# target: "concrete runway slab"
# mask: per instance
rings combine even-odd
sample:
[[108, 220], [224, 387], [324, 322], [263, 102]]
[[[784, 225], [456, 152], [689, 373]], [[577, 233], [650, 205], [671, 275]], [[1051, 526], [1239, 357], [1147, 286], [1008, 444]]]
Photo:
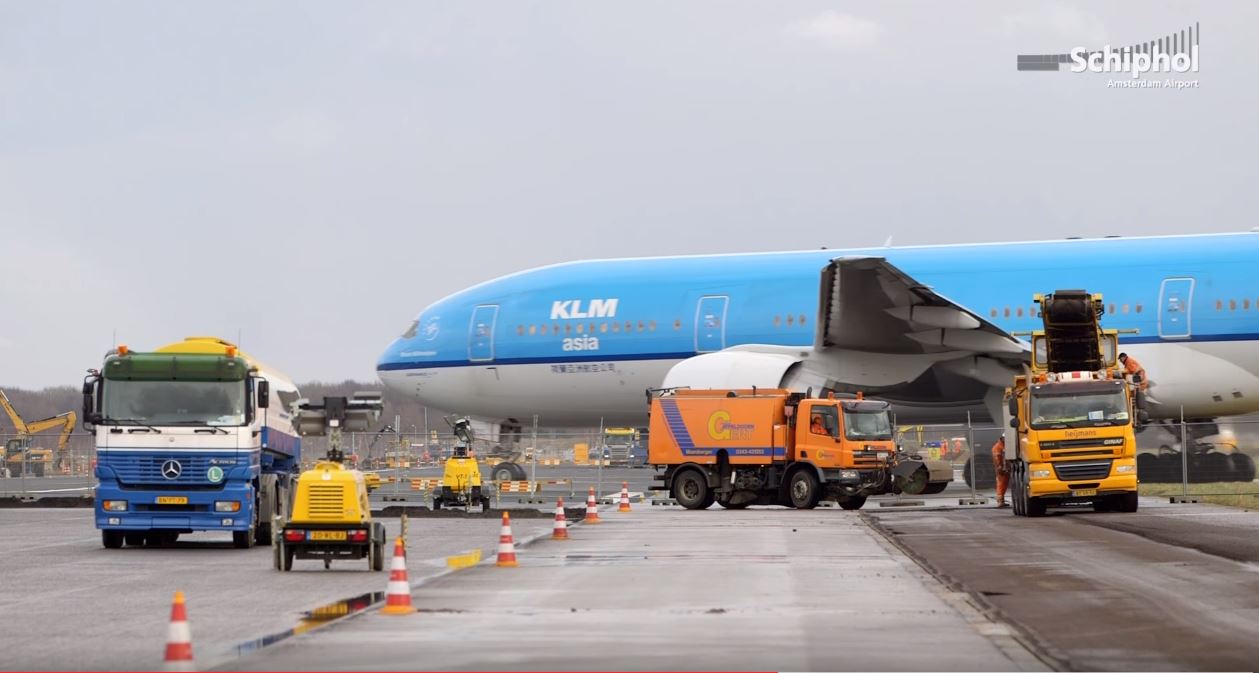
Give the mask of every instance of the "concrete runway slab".
[[959, 594], [946, 590], [868, 528], [855, 514], [838, 510], [795, 511], [775, 508], [700, 512], [640, 506], [631, 513], [605, 512], [603, 525], [575, 527], [570, 542], [543, 540], [520, 551], [520, 568], [508, 569], [485, 565], [435, 580], [413, 592], [420, 614], [398, 618], [372, 612], [280, 644], [226, 665], [227, 670], [1045, 670], [1042, 663], [1020, 645], [1005, 625], [988, 620]]
[[[306, 612], [335, 601], [385, 589], [388, 572], [367, 572], [367, 561], [337, 562], [326, 572], [318, 561], [295, 561], [294, 572], [282, 573], [271, 568], [271, 548], [233, 549], [228, 535], [203, 533], [183, 536], [174, 548], [103, 549], [89, 509], [12, 509], [0, 511], [0, 564], [4, 567], [0, 605], [4, 620], [0, 670], [145, 670], [160, 667], [172, 595], [177, 589], [186, 593], [195, 655], [202, 666], [234, 657], [236, 645], [294, 627]], [[445, 557], [478, 548], [486, 555], [497, 547], [499, 520], [411, 519], [408, 557], [412, 583], [447, 571]], [[521, 538], [550, 531], [550, 520], [524, 520], [513, 523]], [[391, 535], [399, 531], [398, 519], [383, 519]]]

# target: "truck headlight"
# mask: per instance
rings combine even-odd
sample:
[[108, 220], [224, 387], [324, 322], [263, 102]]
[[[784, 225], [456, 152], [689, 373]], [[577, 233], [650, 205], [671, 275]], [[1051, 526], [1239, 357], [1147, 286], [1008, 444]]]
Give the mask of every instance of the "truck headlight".
[[104, 511], [110, 511], [119, 512], [127, 510], [127, 501], [123, 500], [106, 500], [102, 502]]
[[1039, 469], [1031, 471], [1031, 479], [1044, 479], [1052, 477], [1052, 471], [1048, 469]]
[[859, 478], [859, 472], [855, 470], [841, 470], [839, 474], [841, 479], [855, 479]]
[[1116, 473], [1128, 473], [1135, 472], [1137, 466], [1129, 464], [1122, 465], [1117, 465], [1115, 469]]
[[240, 511], [240, 501], [215, 501], [215, 512], [236, 512]]

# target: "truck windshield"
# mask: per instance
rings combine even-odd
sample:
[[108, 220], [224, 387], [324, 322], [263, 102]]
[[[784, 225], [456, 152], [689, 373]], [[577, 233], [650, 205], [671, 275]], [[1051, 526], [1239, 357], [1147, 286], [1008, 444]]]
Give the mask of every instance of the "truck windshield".
[[153, 381], [111, 380], [104, 386], [102, 408], [106, 423], [162, 425], [188, 425], [239, 426], [245, 424], [245, 381]]
[[845, 433], [847, 438], [853, 440], [892, 440], [891, 424], [886, 410], [861, 411], [846, 409], [844, 411]]
[[1046, 429], [1076, 427], [1097, 427], [1125, 425], [1131, 422], [1122, 382], [1104, 382], [1100, 385], [1054, 384], [1034, 386], [1031, 395], [1031, 427], [1035, 429]]

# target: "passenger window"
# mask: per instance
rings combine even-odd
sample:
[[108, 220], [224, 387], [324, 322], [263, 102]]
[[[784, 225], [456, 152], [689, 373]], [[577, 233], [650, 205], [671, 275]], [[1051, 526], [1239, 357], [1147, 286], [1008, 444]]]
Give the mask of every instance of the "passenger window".
[[798, 318], [798, 322], [799, 326], [803, 327], [805, 325], [806, 319], [805, 315], [804, 314], [800, 314]]

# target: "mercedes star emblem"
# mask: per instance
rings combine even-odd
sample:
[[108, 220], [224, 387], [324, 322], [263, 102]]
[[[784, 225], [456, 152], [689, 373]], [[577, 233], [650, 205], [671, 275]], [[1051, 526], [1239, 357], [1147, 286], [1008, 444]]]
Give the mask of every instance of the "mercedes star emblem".
[[177, 460], [166, 460], [161, 467], [161, 473], [166, 479], [171, 480], [178, 478], [182, 471], [182, 466]]

